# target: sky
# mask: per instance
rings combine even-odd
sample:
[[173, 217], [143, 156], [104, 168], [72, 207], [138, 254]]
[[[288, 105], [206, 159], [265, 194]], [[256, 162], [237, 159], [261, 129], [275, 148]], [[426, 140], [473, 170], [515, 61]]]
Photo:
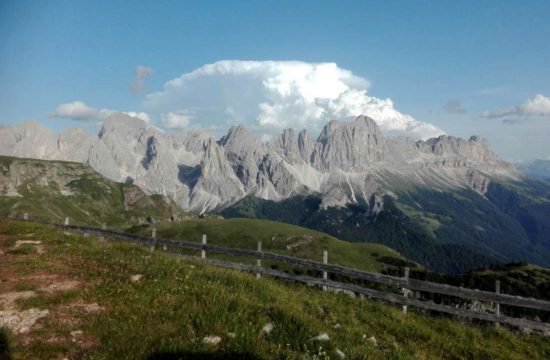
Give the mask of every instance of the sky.
[[166, 131], [185, 131], [192, 128], [205, 128], [220, 135], [232, 125], [244, 124], [265, 141], [287, 127], [306, 128], [314, 138], [326, 122], [332, 119], [348, 120], [362, 113], [373, 117], [386, 134], [410, 136], [421, 139], [444, 134], [466, 137], [475, 134], [486, 138], [498, 154], [508, 161], [523, 161], [550, 157], [550, 40], [550, 1], [434, 1], [176, 1], [55, 1], [0, 0], [0, 124], [12, 126], [33, 118], [56, 131], [75, 126], [96, 132], [104, 118], [115, 111], [126, 112]]

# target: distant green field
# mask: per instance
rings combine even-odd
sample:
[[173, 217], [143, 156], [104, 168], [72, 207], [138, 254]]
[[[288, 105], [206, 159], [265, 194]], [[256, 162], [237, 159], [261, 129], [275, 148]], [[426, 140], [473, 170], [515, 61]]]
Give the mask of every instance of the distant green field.
[[[264, 277], [258, 280], [252, 275], [212, 267], [198, 261], [186, 261], [163, 255], [160, 251], [151, 253], [147, 248], [129, 244], [102, 242], [92, 237], [68, 235], [63, 238], [61, 231], [48, 226], [0, 220], [1, 277], [10, 274], [10, 281], [1, 283], [0, 293], [33, 291], [35, 295], [16, 301], [17, 312], [33, 308], [50, 311], [24, 334], [17, 334], [5, 328], [0, 328], [0, 358], [27, 359], [270, 359], [339, 359], [343, 355], [349, 359], [550, 359], [550, 343], [547, 338], [534, 334], [529, 335], [492, 324], [471, 324], [460, 320], [417, 314], [412, 308], [407, 315], [398, 308], [378, 302], [322, 291], [317, 288], [293, 284]], [[13, 244], [19, 239], [42, 241], [43, 254], [34, 251], [13, 251]], [[77, 283], [72, 289], [50, 292], [41, 290], [44, 286], [57, 281]], [[217, 344], [206, 344], [207, 337], [217, 337]], [[326, 334], [327, 341], [314, 340], [320, 334]], [[219, 229], [214, 221], [207, 221], [203, 224]], [[261, 331], [268, 323], [273, 327], [269, 332]], [[138, 281], [131, 280], [134, 275], [141, 275]]]

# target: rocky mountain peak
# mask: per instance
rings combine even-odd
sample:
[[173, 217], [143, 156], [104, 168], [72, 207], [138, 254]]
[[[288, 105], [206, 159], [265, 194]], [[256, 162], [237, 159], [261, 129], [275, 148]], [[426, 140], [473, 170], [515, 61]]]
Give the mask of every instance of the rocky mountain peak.
[[288, 129], [284, 129], [280, 136], [276, 137], [269, 145], [282, 155], [291, 159], [300, 158], [299, 145], [293, 129], [289, 127]]
[[440, 157], [451, 158], [459, 158], [470, 161], [481, 162], [491, 162], [499, 160], [496, 155], [489, 147], [486, 141], [476, 136], [472, 136], [467, 140], [452, 136], [442, 135], [436, 138], [429, 139], [424, 142], [419, 142], [419, 147], [422, 151], [431, 153]]
[[246, 128], [241, 125], [233, 126], [229, 129], [227, 134], [221, 138], [219, 142], [221, 146], [225, 147], [228, 146], [232, 146], [239, 142], [252, 143], [256, 143], [257, 141], [256, 137]]
[[23, 137], [36, 136], [40, 136], [46, 133], [51, 133], [51, 131], [45, 126], [35, 120], [28, 120], [16, 126], [14, 129], [18, 139], [22, 139]]
[[146, 129], [147, 125], [144, 121], [136, 117], [134, 117], [121, 113], [115, 113], [110, 115], [104, 120], [102, 128], [99, 133], [100, 138], [109, 133], [116, 133], [121, 136], [133, 136], [138, 133]]
[[384, 159], [385, 143], [384, 137], [374, 120], [365, 116], [359, 116], [352, 122], [344, 122], [332, 121], [324, 127], [316, 143], [312, 157], [313, 162], [315, 167], [321, 170], [329, 170], [336, 167], [345, 171], [360, 171], [366, 169], [370, 164], [380, 161]]

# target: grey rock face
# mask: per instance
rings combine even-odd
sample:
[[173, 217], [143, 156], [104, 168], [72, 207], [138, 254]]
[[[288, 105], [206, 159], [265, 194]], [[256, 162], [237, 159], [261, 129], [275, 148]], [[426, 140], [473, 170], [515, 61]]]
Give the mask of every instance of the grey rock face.
[[474, 137], [467, 140], [445, 135], [424, 142], [406, 138], [385, 138], [373, 119], [361, 115], [351, 122], [332, 121], [326, 125], [316, 141], [309, 138], [304, 130], [297, 135], [292, 129], [284, 130], [280, 136], [268, 143], [260, 143], [254, 135], [242, 126], [233, 127], [218, 141], [205, 132], [195, 130], [184, 134], [165, 134], [138, 119], [122, 114], [113, 114], [104, 123], [98, 135], [89, 135], [78, 129], [68, 129], [57, 135], [36, 122], [25, 123], [15, 127], [0, 127], [0, 155], [56, 160], [69, 160], [88, 164], [101, 174], [113, 180], [134, 183], [150, 194], [161, 194], [170, 197], [185, 210], [203, 213], [228, 206], [249, 195], [277, 201], [299, 194], [318, 194], [322, 199], [323, 206], [344, 206], [353, 202], [367, 205], [374, 214], [383, 208], [383, 196], [389, 194], [393, 196], [405, 187], [422, 186], [439, 189], [469, 188], [484, 194], [492, 179], [518, 179], [522, 176], [514, 167], [498, 159], [484, 140]]
[[[199, 165], [191, 171], [196, 172], [196, 179], [191, 182], [187, 183], [188, 188], [192, 190], [189, 202], [188, 209], [200, 213], [226, 205], [232, 204], [245, 196], [244, 186], [235, 174], [230, 164], [225, 158], [224, 150], [213, 139], [209, 139], [205, 146], [204, 154]], [[182, 171], [181, 175], [186, 176], [189, 171]]]
[[336, 121], [332, 121], [324, 127], [315, 145], [312, 157], [313, 166], [322, 171], [330, 171], [334, 169], [340, 169], [347, 172], [366, 171], [371, 164], [384, 160], [385, 143], [384, 138], [375, 121], [365, 116], [359, 116], [356, 120], [350, 123], [344, 123]]
[[305, 162], [309, 163], [311, 160], [311, 156], [314, 150], [315, 146], [315, 142], [310, 139], [307, 135], [305, 128], [304, 130], [303, 130], [299, 133], [298, 140], [298, 147], [300, 154], [300, 155]]
[[490, 149], [485, 140], [481, 140], [476, 136], [472, 136], [469, 140], [443, 135], [439, 137], [426, 140], [425, 142], [419, 143], [419, 147], [422, 152], [428, 153], [442, 157], [454, 157], [467, 159], [471, 161], [489, 162], [498, 160], [496, 156]]

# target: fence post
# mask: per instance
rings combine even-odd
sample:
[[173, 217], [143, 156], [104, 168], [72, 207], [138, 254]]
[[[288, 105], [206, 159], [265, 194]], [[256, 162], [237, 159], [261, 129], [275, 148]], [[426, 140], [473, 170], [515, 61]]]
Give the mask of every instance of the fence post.
[[[328, 264], [328, 251], [324, 250], [326, 251], [323, 251], [323, 264]], [[327, 271], [323, 271], [323, 280], [325, 280], [325, 282], [328, 278], [328, 274]], [[327, 291], [327, 289], [328, 289], [326, 285], [323, 286], [323, 291]]]
[[65, 217], [64, 224], [64, 235], [67, 235], [68, 233], [66, 229], [66, 228], [69, 224], [70, 220], [69, 221], [69, 217]]
[[24, 213], [23, 216], [23, 218], [26, 222], [28, 219], [28, 213]]
[[[495, 292], [496, 294], [500, 294], [500, 280], [496, 280], [495, 283]], [[500, 304], [497, 302], [495, 305], [495, 313], [497, 317], [500, 317]], [[497, 329], [499, 327], [499, 323], [497, 321], [496, 325]]]
[[[99, 238], [100, 242], [101, 241], [105, 240], [103, 233]], [[102, 230], [106, 230], [106, 225], [104, 222], [102, 225]]]
[[[202, 244], [205, 245], [207, 244], [207, 236], [208, 235], [204, 234], [202, 236]], [[206, 258], [206, 252], [204, 248], [201, 251], [201, 258], [204, 259]]]
[[153, 239], [153, 243], [150, 249], [151, 253], [152, 252], [155, 250], [156, 244], [156, 229], [154, 226], [152, 229], [152, 236], [151, 236]]
[[[404, 278], [408, 283], [410, 269], [408, 268], [410, 267], [405, 267], [404, 272]], [[402, 288], [402, 292], [404, 297], [408, 298], [408, 297], [410, 290], [406, 288]], [[407, 305], [403, 305], [402, 310], [405, 315], [407, 312], [408, 307]]]
[[[258, 241], [257, 248], [258, 254], [257, 263], [257, 267], [260, 268], [261, 268], [262, 264], [261, 258], [262, 248], [262, 242], [260, 241]], [[256, 274], [256, 278], [259, 279], [261, 278], [261, 275], [258, 271]]]

